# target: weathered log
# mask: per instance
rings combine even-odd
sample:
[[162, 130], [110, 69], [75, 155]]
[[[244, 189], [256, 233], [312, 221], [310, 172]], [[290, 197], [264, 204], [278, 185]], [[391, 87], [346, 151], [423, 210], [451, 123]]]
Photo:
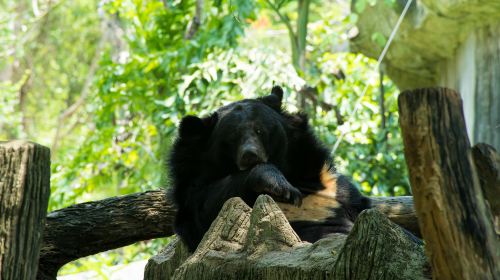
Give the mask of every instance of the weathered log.
[[362, 212], [358, 218], [353, 229], [346, 239], [344, 246], [335, 265], [332, 279], [431, 279], [430, 267], [425, 256], [425, 252], [418, 242], [417, 244], [395, 224], [391, 222], [382, 214], [374, 209], [370, 209]]
[[[371, 207], [376, 209], [387, 216], [390, 220], [403, 227], [417, 236], [422, 237], [419, 230], [417, 217], [413, 205], [413, 198], [410, 196], [400, 196], [398, 197], [370, 197], [370, 201]], [[335, 200], [335, 197], [322, 193], [318, 193], [314, 194], [311, 194], [304, 198], [302, 205], [299, 207], [289, 204], [281, 203], [277, 203], [289, 221], [294, 221], [307, 220], [313, 217], [320, 219], [320, 217], [328, 217], [332, 214], [330, 208], [339, 207], [339, 203]]]
[[191, 255], [188, 250], [187, 246], [176, 236], [167, 246], [156, 255], [151, 258], [146, 265], [144, 279], [169, 279], [180, 265]]
[[421, 234], [416, 213], [414, 207], [413, 196], [400, 196], [398, 197], [372, 197], [371, 199], [373, 208], [384, 214], [393, 222], [404, 228], [420, 238]]
[[0, 278], [5, 280], [32, 279], [36, 277], [39, 252], [42, 242], [42, 234], [46, 216], [50, 189], [50, 150], [40, 145], [24, 141], [13, 141], [9, 142], [0, 142]]
[[[108, 250], [117, 248], [145, 240], [173, 235], [173, 223], [175, 212], [173, 204], [168, 201], [165, 191], [158, 190], [78, 204], [49, 213], [47, 219], [41, 252], [38, 279], [55, 279], [58, 270], [65, 264], [76, 259]], [[420, 237], [420, 235], [411, 197], [400, 196], [402, 197], [380, 197], [372, 199], [374, 208], [387, 215], [390, 219]], [[331, 197], [332, 205], [337, 205]]]
[[175, 211], [173, 205], [168, 201], [165, 191], [150, 191], [140, 193], [79, 204], [52, 212], [47, 217], [46, 228], [44, 233], [39, 265], [38, 279], [55, 279], [58, 271], [64, 264], [82, 257], [131, 244], [138, 241], [173, 235], [173, 219]]
[[426, 243], [426, 252], [432, 263], [433, 279], [498, 279], [500, 275], [498, 257], [498, 244], [492, 224], [488, 220], [492, 216], [484, 202], [484, 198], [470, 157], [471, 151], [463, 116], [461, 99], [454, 91], [442, 88], [423, 89], [403, 92], [399, 98], [400, 125], [403, 133], [405, 156], [409, 170], [412, 189], [421, 231]]
[[399, 227], [389, 221], [386, 217], [375, 210], [368, 210], [361, 213], [350, 235], [333, 234], [312, 244], [300, 240], [279, 208], [270, 197], [262, 195], [258, 198], [252, 210], [239, 197], [228, 200], [195, 252], [186, 259], [183, 243], [177, 243], [181, 250], [174, 251], [173, 245], [149, 261], [145, 271], [145, 280], [162, 279], [299, 279], [426, 279], [428, 268], [423, 248], [414, 243]]
[[474, 161], [483, 193], [487, 201], [493, 215], [496, 234], [500, 234], [500, 157], [492, 146], [482, 143], [480, 143], [473, 146], [472, 151]]

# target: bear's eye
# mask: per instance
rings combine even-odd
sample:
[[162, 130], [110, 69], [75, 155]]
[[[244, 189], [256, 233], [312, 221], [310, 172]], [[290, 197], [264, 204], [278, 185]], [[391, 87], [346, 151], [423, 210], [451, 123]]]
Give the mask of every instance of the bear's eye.
[[261, 129], [257, 128], [256, 131], [256, 132], [258, 135], [262, 134], [262, 133]]

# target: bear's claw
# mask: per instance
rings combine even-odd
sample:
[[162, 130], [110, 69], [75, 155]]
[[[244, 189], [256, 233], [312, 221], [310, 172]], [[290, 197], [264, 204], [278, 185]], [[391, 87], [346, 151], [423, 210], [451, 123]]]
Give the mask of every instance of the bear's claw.
[[302, 194], [296, 187], [292, 186], [281, 172], [273, 164], [259, 164], [253, 168], [250, 175], [251, 179], [247, 182], [254, 191], [258, 193], [265, 193], [271, 195], [275, 200], [300, 206], [302, 202]]

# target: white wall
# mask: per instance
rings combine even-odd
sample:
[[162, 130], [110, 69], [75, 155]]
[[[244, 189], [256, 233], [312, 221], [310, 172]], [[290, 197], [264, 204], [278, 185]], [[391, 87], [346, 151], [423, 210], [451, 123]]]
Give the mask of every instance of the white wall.
[[461, 94], [463, 101], [464, 114], [471, 144], [482, 142], [492, 145], [500, 152], [500, 22], [479, 28], [468, 34], [467, 38], [457, 49], [454, 56], [440, 65], [438, 73], [440, 86], [445, 86], [456, 90]]
[[469, 34], [465, 42], [458, 48], [454, 57], [442, 64], [440, 71], [440, 85], [453, 89], [459, 92], [463, 100], [464, 116], [466, 121], [467, 131], [472, 143], [474, 132], [475, 99], [476, 82], [475, 75], [475, 63], [476, 37], [474, 32]]

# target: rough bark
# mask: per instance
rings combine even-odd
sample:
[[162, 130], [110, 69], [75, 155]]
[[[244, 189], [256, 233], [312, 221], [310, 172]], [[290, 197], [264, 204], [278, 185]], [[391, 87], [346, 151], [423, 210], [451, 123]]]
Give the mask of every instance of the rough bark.
[[[40, 259], [38, 279], [55, 279], [58, 270], [65, 264], [76, 259], [108, 250], [117, 248], [145, 240], [173, 235], [173, 223], [175, 212], [173, 204], [168, 200], [165, 192], [158, 190], [84, 203], [75, 205], [49, 213], [47, 219]], [[416, 215], [413, 206], [412, 197], [404, 196], [400, 197], [386, 197], [372, 198], [374, 208], [386, 215], [391, 220], [420, 237]], [[333, 206], [338, 203], [331, 197]]]
[[144, 279], [169, 279], [180, 265], [191, 255], [188, 251], [187, 247], [177, 236], [165, 248], [156, 255], [151, 258], [146, 265]]
[[190, 22], [186, 31], [184, 38], [188, 40], [192, 39], [197, 32], [201, 24], [202, 18], [202, 14], [203, 10], [204, 2], [203, 0], [196, 0], [195, 11], [195, 13], [193, 18]]
[[472, 152], [481, 187], [484, 195], [487, 201], [493, 215], [493, 222], [495, 226], [495, 230], [497, 234], [500, 234], [500, 165], [500, 157], [492, 146], [483, 143], [479, 143], [472, 148]]
[[47, 217], [46, 227], [43, 238], [43, 244], [40, 257], [38, 279], [55, 279], [59, 268], [63, 265], [73, 260], [90, 255], [131, 244], [138, 241], [173, 235], [172, 227], [175, 210], [172, 204], [168, 201], [165, 191], [150, 191], [146, 192], [74, 205], [57, 211], [51, 212]]
[[488, 220], [492, 216], [486, 206], [470, 156], [471, 152], [463, 115], [461, 98], [454, 91], [442, 88], [422, 89], [402, 93], [399, 99], [400, 123], [402, 129], [405, 149], [405, 155], [410, 175], [410, 179], [421, 230], [426, 243], [426, 252], [432, 263], [434, 279], [498, 279], [500, 275], [497, 252], [498, 244], [492, 224]]
[[333, 279], [431, 279], [430, 267], [425, 256], [423, 248], [409, 239], [407, 235], [403, 233], [402, 229], [395, 224], [390, 222], [384, 215], [373, 209], [362, 212], [356, 221], [355, 225], [346, 240], [344, 246], [334, 267]]
[[23, 141], [12, 141], [10, 142], [0, 142], [0, 279], [8, 280], [27, 279], [34, 279], [37, 272], [37, 265], [39, 258], [39, 252], [42, 242], [41, 238], [46, 215], [50, 190], [50, 149], [37, 144]]
[[414, 204], [412, 196], [401, 196], [397, 197], [372, 197], [371, 199], [373, 208], [384, 214], [393, 222], [411, 232], [418, 237], [422, 237], [420, 230], [417, 216], [415, 211]]
[[270, 197], [262, 195], [258, 198], [252, 210], [239, 197], [228, 200], [195, 252], [186, 259], [184, 246], [179, 243], [181, 249], [176, 251], [172, 246], [149, 261], [145, 273], [145, 280], [158, 279], [312, 279], [426, 279], [426, 259], [422, 248], [411, 241], [401, 229], [375, 210], [364, 211], [359, 217], [350, 235], [333, 234], [312, 244], [301, 241], [292, 229], [283, 213]]

